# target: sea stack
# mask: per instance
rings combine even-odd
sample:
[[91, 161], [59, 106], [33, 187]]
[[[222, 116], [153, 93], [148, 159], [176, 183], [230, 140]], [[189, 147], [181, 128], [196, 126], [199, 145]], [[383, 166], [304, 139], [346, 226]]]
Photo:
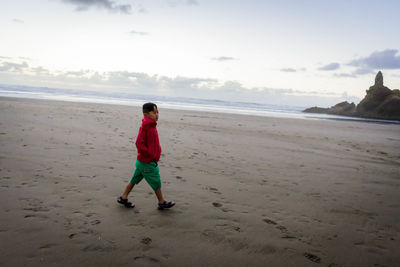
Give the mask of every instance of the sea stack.
[[346, 116], [351, 116], [369, 118], [392, 120], [400, 120], [400, 90], [396, 89], [392, 90], [384, 86], [383, 81], [383, 75], [380, 70], [375, 77], [375, 84], [365, 91], [367, 93], [363, 100], [355, 107], [354, 103], [343, 102], [329, 108], [312, 107], [305, 110], [302, 112], [332, 114]]
[[381, 71], [379, 71], [376, 76], [375, 79], [375, 85], [373, 86], [383, 87], [383, 76]]
[[400, 119], [400, 94], [399, 90], [392, 90], [387, 87], [383, 85], [383, 76], [380, 70], [375, 77], [375, 84], [369, 88], [366, 92], [367, 94], [361, 102], [357, 105], [356, 109], [356, 113], [358, 116], [365, 117], [387, 119]]

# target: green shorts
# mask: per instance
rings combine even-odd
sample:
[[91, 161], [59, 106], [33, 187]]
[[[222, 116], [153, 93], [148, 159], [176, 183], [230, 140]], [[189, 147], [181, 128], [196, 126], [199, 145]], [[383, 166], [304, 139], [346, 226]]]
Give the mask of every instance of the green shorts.
[[158, 164], [154, 162], [148, 163], [142, 162], [138, 160], [136, 160], [135, 166], [135, 170], [133, 176], [130, 181], [130, 183], [135, 184], [137, 184], [144, 178], [153, 190], [156, 190], [161, 188], [161, 181], [160, 177]]

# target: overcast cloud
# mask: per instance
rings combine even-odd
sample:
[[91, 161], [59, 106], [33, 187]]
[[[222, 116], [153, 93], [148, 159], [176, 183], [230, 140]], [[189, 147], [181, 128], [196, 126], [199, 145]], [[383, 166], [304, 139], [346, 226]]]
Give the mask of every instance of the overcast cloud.
[[24, 21], [16, 18], [15, 17], [12, 21], [16, 23], [24, 24], [22, 23], [24, 23]]
[[304, 72], [308, 69], [304, 68], [283, 68], [279, 70], [282, 72], [286, 72], [290, 73], [299, 72]]
[[340, 68], [340, 64], [338, 63], [331, 63], [329, 64], [328, 64], [319, 68], [318, 69], [318, 70], [325, 71], [329, 71], [336, 70]]
[[366, 69], [400, 69], [400, 55], [395, 55], [399, 52], [398, 51], [397, 49], [385, 49], [387, 50], [380, 51], [376, 51], [367, 57], [362, 57], [358, 59], [352, 60], [348, 65]]
[[297, 70], [292, 68], [283, 68], [281, 69], [280, 70], [280, 71], [285, 72], [297, 72]]
[[0, 66], [0, 71], [11, 72], [21, 72], [29, 67], [27, 63], [26, 62], [20, 63], [6, 62], [2, 62]]
[[[396, 55], [399, 51], [396, 49], [388, 49], [381, 51], [376, 51], [372, 53], [366, 57], [361, 57], [357, 59], [352, 60], [348, 63], [344, 65], [356, 68], [348, 73], [335, 73], [333, 77], [355, 78], [361, 75], [371, 74], [375, 74], [377, 71], [387, 69], [400, 69], [400, 55]], [[325, 67], [329, 66], [330, 65], [325, 66]]]
[[180, 5], [197, 5], [199, 4], [197, 0], [166, 0], [167, 4], [171, 7], [176, 7]]
[[75, 5], [77, 11], [86, 11], [93, 7], [105, 9], [111, 12], [117, 12], [125, 14], [130, 14], [133, 7], [129, 4], [119, 5], [114, 2], [115, 1], [105, 0], [62, 0], [63, 2]]
[[336, 73], [335, 72], [334, 77], [345, 78], [356, 78], [357, 76], [356, 74], [352, 73]]
[[234, 57], [222, 56], [218, 57], [214, 57], [210, 59], [212, 60], [224, 62], [222, 61], [229, 61], [236, 60]]
[[52, 72], [45, 68], [41, 67], [31, 67], [25, 62], [20, 63], [8, 62], [2, 62], [0, 65], [0, 77], [3, 82], [6, 78], [10, 84], [21, 84], [21, 80], [28, 81], [30, 85], [60, 88], [80, 89], [83, 87], [92, 90], [98, 91], [121, 92], [148, 95], [171, 96], [192, 98], [215, 99], [222, 99], [230, 101], [252, 102], [259, 103], [279, 103], [285, 105], [299, 106], [299, 102], [302, 106], [321, 105], [328, 106], [338, 102], [346, 100], [357, 101], [357, 99], [349, 97], [343, 92], [307, 92], [290, 88], [247, 87], [236, 81], [228, 81], [222, 82], [216, 79], [204, 78], [196, 78], [179, 76], [175, 77], [170, 77], [158, 75], [150, 75], [146, 73], [125, 71], [97, 72], [90, 70], [68, 71], [60, 71]]
[[[391, 0], [381, 4], [376, 1], [314, 1], [304, 5], [303, 1], [218, 1], [184, 0], [17, 0], [8, 2], [0, 11], [5, 26], [1, 32], [0, 83], [82, 90], [135, 91], [139, 94], [207, 98], [281, 104], [289, 102], [308, 106], [311, 99], [319, 96], [330, 100], [346, 91], [351, 96], [364, 97], [366, 87], [372, 83], [378, 70], [382, 70], [388, 88], [399, 88], [400, 53], [398, 27], [400, 1]], [[386, 17], [367, 15], [375, 14], [377, 10]]]
[[145, 36], [150, 34], [148, 32], [144, 32], [133, 30], [129, 32], [129, 33], [133, 35], [136, 35]]

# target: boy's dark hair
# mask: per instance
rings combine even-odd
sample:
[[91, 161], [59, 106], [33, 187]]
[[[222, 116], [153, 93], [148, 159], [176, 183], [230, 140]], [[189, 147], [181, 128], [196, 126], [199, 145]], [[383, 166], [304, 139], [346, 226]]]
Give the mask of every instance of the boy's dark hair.
[[148, 103], [143, 104], [143, 113], [150, 113], [148, 112], [154, 111], [154, 107], [158, 108], [157, 107], [157, 105], [153, 103], [150, 102]]

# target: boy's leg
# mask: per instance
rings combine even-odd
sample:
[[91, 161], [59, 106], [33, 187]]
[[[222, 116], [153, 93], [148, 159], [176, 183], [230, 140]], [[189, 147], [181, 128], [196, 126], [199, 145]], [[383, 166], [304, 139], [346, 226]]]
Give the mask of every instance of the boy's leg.
[[130, 182], [129, 181], [121, 197], [124, 199], [127, 199], [129, 194], [133, 188], [134, 186], [134, 184]]
[[123, 194], [117, 200], [117, 202], [125, 206], [126, 207], [130, 208], [134, 208], [135, 206], [134, 204], [128, 201], [128, 195], [134, 186], [134, 184], [130, 182], [129, 182], [126, 187]]
[[123, 191], [122, 198], [125, 199], [126, 199], [133, 188], [135, 184], [137, 184], [143, 179], [142, 170], [140, 163], [137, 159], [135, 163], [135, 168], [134, 173], [132, 177], [129, 182], [125, 188], [124, 193]]
[[163, 203], [165, 201], [163, 197], [163, 195], [160, 187], [159, 189], [155, 190], [154, 191], [157, 197], [159, 203]]
[[175, 204], [175, 202], [170, 201], [168, 202], [164, 200], [162, 193], [161, 188], [154, 190], [156, 195], [158, 199], [158, 208], [159, 210], [168, 209], [174, 206]]
[[[133, 189], [134, 185], [139, 183], [143, 178], [143, 175], [142, 177], [140, 166], [138, 166], [138, 161], [136, 161], [135, 166], [135, 170], [133, 176], [126, 186], [122, 195], [118, 198], [118, 202], [125, 205], [126, 207], [126, 203], [130, 203], [131, 202], [127, 202], [128, 196], [132, 189]], [[134, 205], [130, 206], [133, 207]]]
[[157, 163], [151, 162], [153, 163], [147, 163], [143, 171], [143, 175], [145, 179], [154, 191], [157, 197], [160, 209], [169, 208], [175, 205], [175, 203], [173, 202], [166, 202], [163, 196], [161, 188], [161, 181], [159, 172], [159, 168]]
[[163, 203], [165, 201], [164, 200], [161, 189], [161, 182], [158, 165], [157, 163], [152, 162], [150, 163], [145, 163], [144, 165], [143, 174], [144, 178], [150, 186], [154, 191], [156, 195], [159, 202], [159, 203]]

